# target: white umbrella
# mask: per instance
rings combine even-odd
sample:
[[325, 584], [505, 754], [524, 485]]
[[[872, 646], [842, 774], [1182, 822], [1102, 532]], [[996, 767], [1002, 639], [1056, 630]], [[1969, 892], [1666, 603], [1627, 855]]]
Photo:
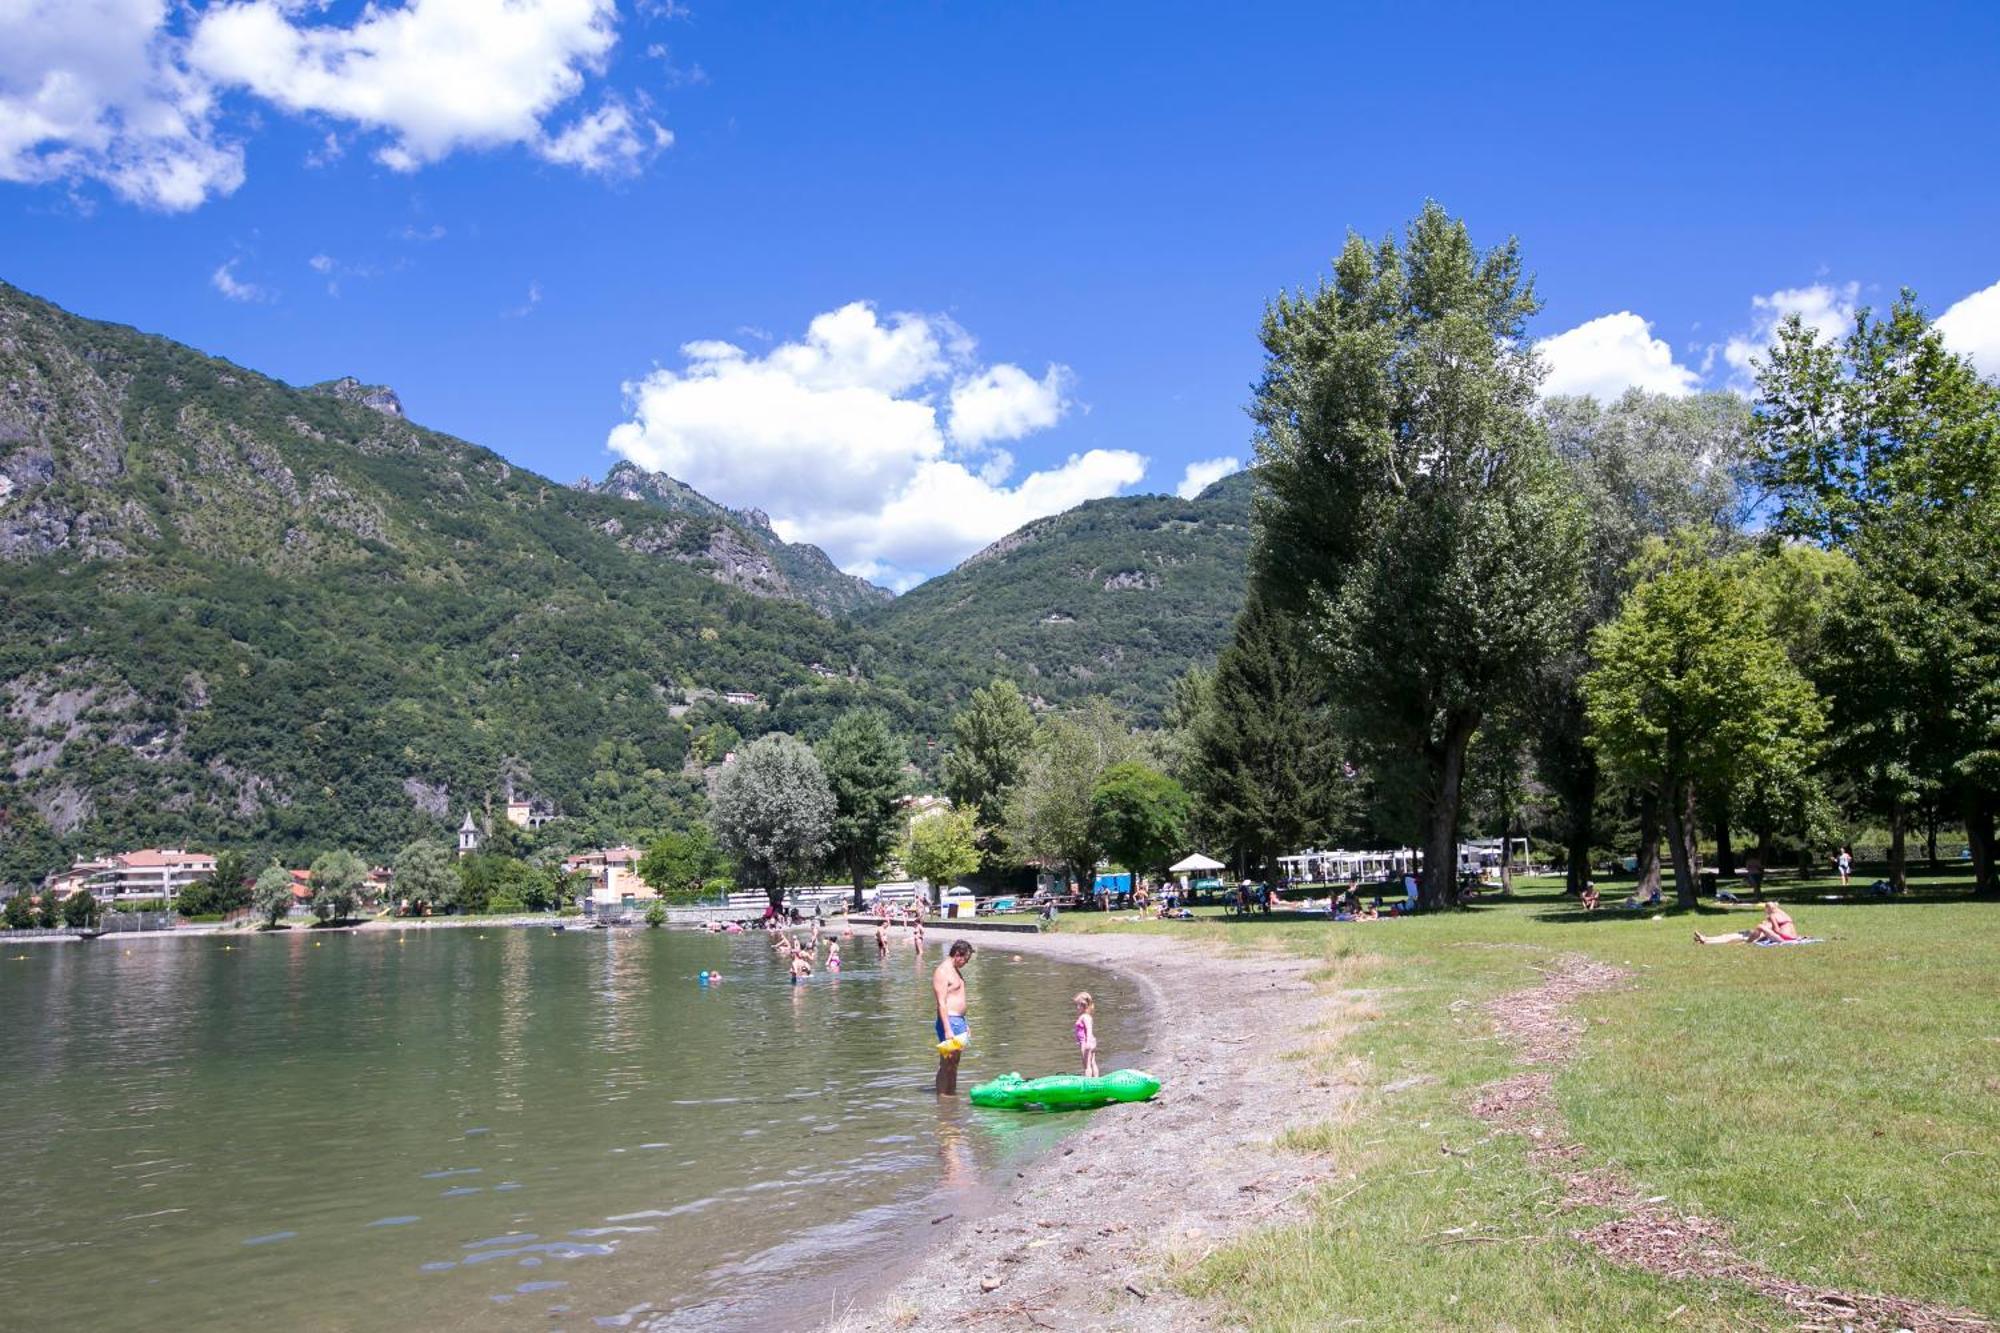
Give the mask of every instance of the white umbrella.
[[1225, 868], [1223, 863], [1201, 854], [1197, 853], [1189, 856], [1169, 867], [1170, 873], [1178, 874], [1190, 872], [1221, 870]]

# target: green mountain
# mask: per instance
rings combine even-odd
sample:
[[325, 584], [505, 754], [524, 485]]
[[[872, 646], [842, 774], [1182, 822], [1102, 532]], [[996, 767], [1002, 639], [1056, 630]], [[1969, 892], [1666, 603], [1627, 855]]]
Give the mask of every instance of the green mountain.
[[1214, 660], [1245, 595], [1251, 536], [1250, 515], [1255, 477], [1246, 471], [1220, 480], [1192, 500], [1153, 495], [1102, 499], [1027, 525], [967, 560], [953, 572], [923, 584], [861, 619], [863, 623], [907, 645], [912, 654], [929, 653], [961, 680], [1001, 673], [1015, 677], [1026, 692], [1054, 705], [1097, 693], [1109, 697], [1141, 722], [1158, 720], [1172, 682], [1192, 664]]
[[[797, 574], [817, 554], [776, 552], [725, 516], [703, 528], [653, 501], [556, 484], [476, 446], [408, 422], [392, 392], [344, 379], [300, 390], [156, 336], [80, 318], [0, 283], [0, 871], [0, 884], [33, 881], [76, 853], [153, 843], [236, 844], [293, 857], [341, 844], [381, 857], [412, 836], [444, 833], [466, 809], [514, 792], [567, 816], [548, 830], [578, 841], [652, 827], [700, 800], [702, 764], [747, 735], [778, 727], [810, 735], [857, 701], [887, 707], [921, 758], [949, 703], [929, 664], [813, 608], [871, 595]], [[750, 576], [717, 556], [720, 531], [768, 554], [780, 577]], [[760, 696], [733, 705], [720, 692]]]
[[615, 464], [602, 482], [577, 481], [577, 488], [648, 504], [675, 516], [664, 524], [664, 532], [675, 550], [693, 553], [711, 575], [751, 593], [797, 599], [827, 614], [850, 612], [889, 601], [893, 595], [887, 590], [840, 571], [818, 546], [788, 543], [777, 537], [761, 510], [730, 510], [667, 474], [648, 471], [626, 460]]

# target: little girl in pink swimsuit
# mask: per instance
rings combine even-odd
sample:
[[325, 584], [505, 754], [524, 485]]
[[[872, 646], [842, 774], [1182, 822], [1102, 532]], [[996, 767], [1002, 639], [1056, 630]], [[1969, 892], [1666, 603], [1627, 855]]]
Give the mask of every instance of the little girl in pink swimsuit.
[[1074, 997], [1077, 1013], [1074, 1030], [1083, 1057], [1083, 1076], [1088, 1077], [1099, 1077], [1097, 1053], [1097, 1042], [1094, 1029], [1094, 1001], [1089, 992], [1080, 992]]

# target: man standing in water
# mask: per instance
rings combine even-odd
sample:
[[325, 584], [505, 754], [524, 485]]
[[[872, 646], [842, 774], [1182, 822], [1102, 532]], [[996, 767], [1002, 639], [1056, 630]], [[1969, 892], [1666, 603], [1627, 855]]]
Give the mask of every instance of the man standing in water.
[[933, 972], [933, 986], [937, 1012], [935, 1028], [939, 1045], [939, 1065], [936, 1077], [936, 1092], [941, 1096], [956, 1095], [957, 1074], [962, 1050], [969, 1041], [969, 1027], [965, 1016], [967, 1005], [966, 988], [962, 972], [975, 950], [968, 941], [960, 939], [953, 942], [946, 958]]

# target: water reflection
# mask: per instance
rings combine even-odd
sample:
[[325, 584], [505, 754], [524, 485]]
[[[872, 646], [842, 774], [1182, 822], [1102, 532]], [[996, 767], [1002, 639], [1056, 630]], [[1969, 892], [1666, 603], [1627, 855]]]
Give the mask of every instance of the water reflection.
[[[131, 949], [63, 945], [64, 958], [0, 971], [0, 1068], [0, 1138], [11, 1176], [0, 1218], [0, 1306], [10, 1327], [427, 1329], [548, 1327], [550, 1312], [666, 1329], [782, 1325], [798, 1286], [851, 1289], [855, 1257], [922, 1231], [942, 1189], [963, 1195], [1001, 1162], [1043, 1146], [1061, 1127], [1045, 1119], [1000, 1117], [933, 1097], [927, 959], [854, 949], [844, 972], [795, 987], [762, 941], [640, 932], [454, 931], [132, 942]], [[1088, 984], [1115, 1015], [1123, 992], [1104, 978], [1034, 962], [971, 974], [982, 1037], [966, 1077], [1068, 1066], [1068, 996]], [[492, 1278], [559, 1265], [567, 1285]], [[729, 977], [722, 987], [696, 984], [708, 968]]]

